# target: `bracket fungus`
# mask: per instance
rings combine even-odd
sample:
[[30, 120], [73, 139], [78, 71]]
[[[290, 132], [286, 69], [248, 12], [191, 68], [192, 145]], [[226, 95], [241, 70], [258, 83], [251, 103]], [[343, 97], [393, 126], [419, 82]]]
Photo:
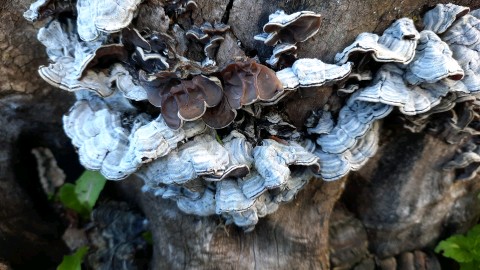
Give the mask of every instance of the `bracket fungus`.
[[294, 90], [300, 87], [315, 87], [333, 83], [345, 79], [350, 74], [352, 67], [352, 63], [348, 62], [340, 66], [332, 64], [327, 64], [318, 59], [312, 59], [305, 58], [297, 60], [293, 63], [292, 67], [283, 69], [275, 73], [282, 83], [285, 90]]
[[220, 74], [224, 88], [217, 77], [194, 76], [191, 80], [181, 80], [171, 73], [162, 74], [159, 78], [142, 78], [143, 85], [147, 91], [149, 100], [153, 105], [160, 107], [167, 123], [170, 127], [177, 129], [181, 127], [184, 121], [190, 121], [201, 118], [212, 128], [222, 128], [231, 123], [236, 115], [235, 111], [245, 105], [249, 105], [257, 101], [273, 102], [283, 95], [283, 89], [281, 83], [276, 77], [275, 72], [266, 67], [251, 60], [234, 62], [224, 68]]
[[[183, 130], [175, 131], [167, 127], [161, 116], [149, 123], [148, 115], [140, 114], [135, 116], [130, 128], [122, 126], [122, 112], [112, 110], [119, 107], [117, 102], [111, 105], [94, 96], [89, 95], [79, 99], [63, 119], [65, 132], [72, 140], [72, 144], [78, 148], [81, 163], [87, 168], [93, 170], [99, 170], [106, 178], [114, 180], [122, 179], [136, 171], [142, 164], [167, 154], [172, 150], [176, 148], [178, 143], [191, 136], [204, 132], [205, 126], [199, 122], [189, 126], [187, 131]], [[128, 113], [128, 110], [123, 112]]]
[[470, 12], [470, 8], [456, 5], [451, 3], [446, 4], [438, 4], [432, 9], [425, 13], [423, 20], [425, 26], [424, 29], [432, 31], [438, 34], [442, 34], [459, 18], [465, 15]]
[[406, 115], [414, 115], [426, 112], [440, 103], [442, 97], [446, 96], [450, 92], [461, 91], [465, 91], [461, 84], [458, 84], [451, 80], [447, 79], [442, 80], [432, 83], [423, 83], [417, 86], [408, 85], [403, 78], [404, 74], [404, 70], [394, 64], [385, 64], [380, 69], [374, 79], [372, 84], [358, 91], [357, 99], [372, 102], [379, 102], [399, 107], [400, 111]]
[[264, 188], [269, 189], [284, 186], [291, 174], [289, 167], [290, 165], [311, 167], [314, 172], [318, 172], [320, 169], [318, 162], [318, 157], [309, 152], [300, 145], [291, 141], [289, 145], [282, 144], [270, 139], [263, 140], [263, 145], [258, 146], [253, 149], [253, 154], [255, 162], [255, 167], [258, 172], [264, 179]]
[[[225, 37], [224, 44], [236, 45], [228, 25], [221, 23], [198, 22], [199, 27], [177, 21], [154, 29], [142, 28], [133, 18], [141, 0], [98, 1], [78, 0], [73, 14], [59, 13], [39, 31], [38, 38], [46, 48], [51, 65], [40, 67], [39, 73], [50, 84], [69, 91], [76, 91], [77, 101], [63, 119], [65, 131], [78, 151], [81, 163], [87, 168], [98, 170], [109, 180], [119, 180], [133, 174], [144, 180], [143, 191], [174, 201], [183, 212], [200, 216], [219, 215], [247, 231], [252, 230], [260, 218], [276, 211], [281, 203], [290, 201], [312, 177], [332, 181], [360, 168], [377, 152], [382, 119], [397, 108], [410, 130], [417, 131], [427, 128], [450, 143], [462, 142], [463, 138], [480, 135], [477, 93], [480, 89], [480, 12], [453, 5], [438, 5], [424, 16], [425, 29], [419, 33], [410, 18], [399, 18], [380, 35], [362, 32], [353, 43], [335, 56], [335, 64], [325, 63], [315, 57], [297, 59], [296, 48], [319, 31], [321, 16], [311, 11], [301, 11], [288, 15], [281, 11], [271, 14], [263, 29], [265, 33], [254, 37], [268, 46], [275, 46], [272, 57], [266, 62], [273, 70], [251, 58], [222, 59], [222, 66], [215, 64], [217, 48]], [[293, 91], [314, 92], [319, 86], [340, 91], [326, 103], [318, 105], [303, 127], [291, 125], [284, 97]], [[476, 172], [479, 164], [478, 149], [469, 146], [452, 161], [444, 166], [446, 170], [467, 170], [469, 175], [458, 179], [470, 179]], [[165, 21], [174, 20], [180, 13], [197, 6], [193, 1], [177, 1], [158, 8], [161, 14], [176, 14]], [[34, 20], [51, 1], [39, 0], [33, 4], [25, 16]], [[185, 46], [187, 37], [204, 46]], [[194, 58], [206, 57], [201, 63]]]
[[265, 24], [263, 28], [264, 32], [269, 35], [263, 40], [264, 35], [257, 36], [256, 40], [262, 40], [266, 45], [271, 46], [279, 42], [293, 44], [304, 41], [315, 35], [319, 30], [321, 22], [321, 15], [310, 11], [302, 11], [287, 15], [283, 10], [278, 10], [269, 16], [269, 22]]
[[279, 65], [280, 61], [282, 55], [291, 55], [296, 58], [296, 53], [297, 47], [295, 44], [283, 43], [282, 43], [275, 46], [273, 52], [272, 56], [265, 62], [271, 66], [275, 67]]
[[[156, 160], [143, 167], [138, 174], [149, 187], [165, 186], [157, 195], [177, 201], [177, 205], [188, 213], [195, 213], [202, 216], [210, 215], [214, 213], [228, 216], [233, 219], [236, 224], [251, 229], [265, 210], [259, 211], [258, 207], [262, 205], [267, 197], [271, 203], [276, 204], [291, 200], [296, 193], [307, 181], [310, 175], [319, 169], [318, 158], [297, 143], [292, 142], [288, 145], [284, 145], [272, 140], [264, 140], [264, 145], [255, 147], [253, 151], [243, 136], [237, 133], [233, 133], [223, 147], [210, 135], [197, 136], [194, 140], [185, 144], [171, 154]], [[195, 191], [198, 196], [187, 199], [172, 188], [172, 184], [185, 186], [180, 190], [187, 190], [189, 183], [201, 185], [202, 195]], [[280, 191], [274, 196], [268, 195], [268, 191], [274, 189]], [[289, 165], [296, 165], [290, 170]], [[199, 202], [194, 203], [191, 199]]]
[[274, 46], [273, 55], [265, 62], [274, 68], [279, 66], [282, 55], [291, 55], [296, 59], [296, 43], [303, 42], [312, 37], [319, 31], [321, 23], [321, 15], [310, 11], [302, 11], [287, 15], [283, 10], [278, 10], [269, 16], [269, 22], [263, 26], [264, 33], [255, 36], [253, 39], [264, 42], [265, 45]]
[[202, 76], [196, 76], [190, 80], [182, 80], [176, 85], [171, 87], [161, 98], [161, 111], [166, 121], [167, 125], [174, 129], [179, 129], [182, 125], [183, 121], [193, 121], [203, 116], [208, 106], [209, 107], [213, 107], [219, 104], [223, 95], [220, 83], [216, 78], [209, 78]]
[[323, 180], [330, 181], [337, 180], [349, 173], [351, 171], [359, 170], [376, 152], [378, 148], [379, 130], [379, 125], [377, 122], [373, 122], [371, 127], [368, 128], [363, 136], [355, 140], [353, 145], [348, 148], [343, 152], [338, 154], [325, 152], [321, 148], [316, 150], [314, 153], [319, 157], [321, 169], [320, 174]]
[[221, 74], [225, 87], [225, 95], [230, 106], [234, 109], [239, 109], [245, 105], [249, 105], [257, 101], [272, 102], [279, 98], [283, 93], [283, 89], [281, 81], [277, 77], [274, 71], [266, 67], [251, 60], [236, 62], [227, 66], [222, 70]]
[[141, 86], [135, 83], [135, 81], [133, 77], [123, 65], [119, 64], [114, 64], [110, 74], [110, 82], [116, 82], [116, 88], [128, 99], [138, 101], [147, 100], [147, 95], [146, 90]]
[[347, 106], [343, 107], [340, 111], [339, 119], [336, 126], [335, 125], [329, 133], [320, 135], [317, 140], [317, 144], [321, 147], [322, 151], [335, 154], [343, 153], [355, 145], [358, 139], [363, 137], [371, 127], [375, 120], [383, 118], [391, 112], [392, 107], [384, 104], [359, 101], [355, 100], [356, 96], [352, 96], [350, 100], [347, 102]]
[[78, 33], [81, 39], [85, 41], [92, 41], [96, 39], [101, 35], [100, 32], [111, 33], [118, 32], [129, 25], [133, 18], [135, 10], [141, 2], [141, 0], [108, 0], [104, 1], [88, 0], [77, 0], [77, 14], [78, 12], [77, 23]]
[[274, 71], [263, 65], [257, 63], [250, 59], [243, 61], [238, 61], [226, 66], [220, 73], [220, 78], [222, 79], [224, 87], [223, 92], [223, 98], [218, 105], [207, 109], [203, 118], [207, 125], [213, 128], [218, 129], [228, 126], [234, 119], [237, 114], [236, 111], [244, 106], [252, 104], [256, 102], [274, 103], [284, 96], [284, 92], [281, 81], [277, 77]]
[[423, 82], [428, 83], [433, 83], [442, 79], [447, 78], [454, 80], [461, 80], [465, 73], [456, 60], [452, 56], [452, 52], [446, 43], [442, 41], [435, 33], [426, 30], [421, 32], [414, 58], [411, 63], [407, 65], [407, 71], [405, 75], [406, 80], [411, 84], [416, 85]]
[[309, 129], [310, 134], [319, 135], [316, 141], [317, 147], [314, 153], [319, 157], [320, 165], [320, 170], [318, 173], [323, 179], [329, 181], [336, 180], [342, 177], [352, 170], [359, 170], [375, 153], [377, 148], [379, 132], [379, 126], [376, 120], [384, 118], [392, 111], [392, 107], [386, 104], [365, 102], [357, 99], [358, 92], [349, 98], [346, 105], [340, 110], [338, 122], [335, 127], [328, 113], [323, 112], [315, 129]]
[[412, 20], [407, 18], [403, 18], [395, 21], [392, 25], [387, 28], [381, 36], [371, 33], [363, 33], [358, 35], [354, 43], [345, 48], [341, 53], [336, 54], [335, 60], [338, 64], [345, 64], [354, 53], [370, 53], [374, 60], [378, 62], [397, 62], [407, 64], [412, 60], [415, 54], [415, 49], [417, 45], [417, 40], [421, 37], [417, 30], [416, 30]]
[[253, 157], [251, 157], [251, 146], [245, 141], [244, 137], [234, 138], [232, 143], [227, 143], [223, 146], [211, 135], [203, 134], [205, 135], [197, 136], [192, 141], [188, 142], [169, 154], [155, 160], [150, 163], [142, 173], [156, 185], [163, 184], [167, 185], [174, 184], [183, 184], [201, 177], [205, 180], [210, 181], [219, 181], [225, 178], [232, 177], [241, 177], [247, 174], [253, 161]]
[[467, 14], [455, 22], [444, 34], [442, 38], [450, 47], [453, 53], [453, 56], [458, 62], [464, 71], [465, 77], [462, 81], [466, 85], [470, 92], [476, 92], [480, 91], [480, 19], [474, 16]]
[[49, 3], [52, 0], [37, 0], [30, 5], [29, 9], [25, 11], [23, 15], [26, 20], [33, 22], [37, 20], [40, 17], [41, 9], [45, 8]]
[[464, 181], [473, 179], [477, 174], [480, 167], [480, 149], [474, 142], [469, 142], [465, 147], [465, 149], [460, 153], [452, 160], [447, 163], [442, 168], [447, 171], [455, 171], [456, 175], [455, 180], [460, 181]]
[[204, 22], [200, 27], [194, 26], [185, 33], [186, 37], [197, 41], [204, 44], [204, 53], [206, 57], [202, 62], [203, 65], [214, 65], [216, 64], [214, 60], [217, 49], [223, 41], [224, 39], [221, 35], [228, 31], [230, 28], [230, 26], [219, 22], [214, 22], [213, 26], [210, 22]]

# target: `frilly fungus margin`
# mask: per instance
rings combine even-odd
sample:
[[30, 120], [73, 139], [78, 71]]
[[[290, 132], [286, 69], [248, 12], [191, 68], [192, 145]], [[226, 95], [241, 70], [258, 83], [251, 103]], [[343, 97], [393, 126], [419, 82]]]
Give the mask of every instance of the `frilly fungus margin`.
[[[282, 202], [290, 201], [313, 176], [332, 181], [362, 167], [377, 151], [382, 119], [397, 107], [404, 117], [406, 127], [413, 131], [423, 130], [433, 114], [451, 111], [453, 116], [449, 121], [431, 121], [429, 127], [451, 144], [460, 141], [462, 133], [478, 135], [477, 94], [480, 90], [480, 12], [451, 4], [439, 5], [424, 16], [425, 30], [418, 33], [411, 19], [403, 18], [396, 21], [380, 35], [362, 32], [354, 42], [335, 57], [336, 64], [327, 64], [316, 58], [295, 59], [297, 45], [316, 34], [320, 26], [321, 16], [309, 11], [301, 11], [289, 15], [280, 10], [271, 15], [263, 33], [254, 38], [269, 46], [275, 46], [272, 57], [267, 62], [276, 72], [252, 59], [231, 59], [232, 63], [222, 67], [215, 65], [216, 49], [224, 39], [220, 35], [230, 31], [229, 26], [216, 22], [207, 22], [182, 33], [187, 37], [203, 44], [203, 62], [196, 61], [176, 46], [175, 39], [182, 35], [176, 23], [169, 29], [138, 30], [131, 24], [141, 0], [102, 1], [102, 6], [95, 1], [77, 0], [77, 18], [69, 14], [59, 14], [39, 30], [38, 38], [45, 45], [51, 65], [39, 68], [40, 75], [49, 83], [62, 89], [76, 92], [77, 101], [64, 118], [64, 130], [78, 149], [81, 163], [89, 169], [100, 170], [107, 179], [120, 180], [134, 174], [145, 181], [144, 191], [175, 201], [182, 212], [203, 216], [216, 214], [248, 231], [253, 229], [259, 218], [274, 212]], [[300, 88], [308, 89], [319, 86], [336, 87], [341, 95], [350, 94], [339, 111], [331, 111], [328, 105], [310, 117], [303, 128], [295, 130], [284, 113], [282, 103], [285, 96]], [[444, 170], [468, 169], [468, 176], [459, 175], [458, 180], [471, 180], [478, 168], [478, 148], [469, 145], [455, 160], [446, 164]], [[38, 0], [24, 15], [30, 21], [46, 17], [41, 11], [53, 1]], [[374, 74], [365, 63], [372, 60], [382, 65]], [[178, 12], [195, 6], [179, 6]]]

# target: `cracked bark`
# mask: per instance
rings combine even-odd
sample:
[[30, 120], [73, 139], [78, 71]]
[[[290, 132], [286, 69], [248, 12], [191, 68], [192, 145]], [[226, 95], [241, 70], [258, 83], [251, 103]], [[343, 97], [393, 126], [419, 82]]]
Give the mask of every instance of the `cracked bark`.
[[[398, 128], [386, 127], [383, 133], [380, 152], [360, 172], [352, 174], [346, 179], [330, 183], [314, 180], [291, 202], [282, 206], [276, 213], [260, 220], [254, 232], [246, 234], [232, 226], [224, 226], [218, 217], [202, 218], [181, 214], [173, 203], [140, 193], [137, 179], [129, 179], [117, 184], [129, 197], [133, 196], [150, 220], [155, 240], [152, 269], [328, 269], [332, 266], [344, 265], [351, 266], [364, 258], [375, 256], [385, 258], [379, 265], [390, 262], [392, 257], [404, 252], [429, 247], [441, 237], [456, 231], [464, 231], [477, 218], [480, 210], [473, 199], [480, 188], [477, 181], [452, 182], [453, 175], [438, 171], [439, 165], [452, 158], [457, 146], [446, 144], [431, 135], [414, 135]], [[39, 183], [35, 181], [35, 165], [28, 161], [29, 149], [38, 146], [48, 146], [57, 156], [73, 154], [66, 158], [58, 158], [61, 167], [73, 178], [77, 172], [67, 164], [77, 162], [61, 128], [61, 116], [72, 103], [72, 95], [47, 86], [36, 74], [37, 66], [47, 63], [43, 48], [36, 40], [35, 27], [24, 21], [21, 15], [31, 1], [7, 0], [0, 9], [0, 60], [0, 125], [0, 257], [17, 269], [22, 267], [22, 261], [56, 264], [65, 250], [58, 238], [60, 234], [55, 218], [47, 215], [47, 200], [38, 195]], [[406, 0], [389, 3], [379, 0], [357, 1], [347, 0], [329, 1], [295, 0], [278, 1], [270, 0], [249, 1], [245, 0], [198, 0], [199, 9], [192, 13], [192, 23], [199, 24], [205, 21], [228, 21], [232, 28], [232, 37], [238, 38], [246, 52], [258, 52], [261, 61], [269, 57], [271, 49], [254, 41], [253, 36], [261, 32], [269, 14], [282, 7], [288, 13], [303, 9], [315, 11], [323, 15], [323, 23], [319, 33], [312, 39], [299, 45], [299, 57], [316, 57], [328, 62], [361, 32], [381, 32], [393, 19], [408, 16], [417, 21], [421, 13], [435, 4], [431, 1]], [[330, 88], [321, 88], [311, 91], [298, 91], [286, 106], [286, 110], [293, 122], [300, 126], [308, 113], [335, 99]], [[331, 215], [345, 185], [347, 190], [340, 201], [357, 217], [351, 216], [349, 226], [335, 227], [340, 235], [358, 225], [356, 237], [335, 242], [329, 247], [328, 230], [331, 219], [343, 215]], [[329, 250], [338, 251], [359, 241], [368, 241], [369, 249], [361, 249], [357, 258], [347, 260], [340, 255], [330, 261]], [[151, 28], [163, 23], [156, 18], [155, 5], [162, 2], [153, 0], [146, 3], [146, 8], [153, 11], [142, 17]], [[453, 1], [479, 9], [478, 0]], [[404, 150], [403, 144], [415, 146]], [[406, 207], [410, 210], [406, 214], [400, 211]], [[230, 54], [226, 49], [224, 58]], [[336, 226], [342, 223], [332, 222]]]

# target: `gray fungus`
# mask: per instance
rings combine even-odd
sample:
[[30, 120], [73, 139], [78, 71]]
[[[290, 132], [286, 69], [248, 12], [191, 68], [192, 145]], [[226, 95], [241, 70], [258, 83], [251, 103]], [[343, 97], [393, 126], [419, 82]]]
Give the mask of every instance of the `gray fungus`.
[[[173, 201], [184, 213], [201, 216], [217, 215], [247, 231], [252, 230], [260, 218], [276, 211], [281, 203], [291, 201], [310, 179], [320, 178], [326, 181], [333, 181], [361, 168], [377, 152], [382, 120], [394, 110], [399, 112], [407, 128], [416, 133], [427, 128], [443, 137], [447, 142], [456, 143], [462, 140], [462, 134], [477, 134], [478, 116], [474, 109], [480, 88], [480, 11], [450, 4], [440, 4], [424, 15], [424, 30], [419, 32], [409, 18], [398, 19], [380, 35], [363, 32], [347, 47], [336, 55], [334, 64], [323, 63], [320, 55], [297, 59], [296, 50], [300, 43], [317, 34], [321, 24], [321, 16], [311, 11], [301, 11], [290, 14], [280, 11], [271, 14], [261, 33], [254, 38], [262, 43], [258, 46], [274, 46], [272, 57], [263, 65], [253, 58], [233, 59], [223, 67], [217, 66], [217, 51], [226, 41], [226, 33], [232, 31], [228, 25], [218, 22], [204, 22], [186, 31], [173, 22], [169, 29], [135, 29], [135, 19], [141, 0], [78, 0], [74, 7], [77, 17], [58, 13], [38, 31], [38, 39], [45, 46], [50, 63], [39, 68], [39, 75], [53, 86], [76, 93], [77, 101], [63, 119], [65, 131], [78, 151], [80, 161], [87, 169], [98, 170], [109, 180], [120, 180], [132, 175], [143, 179], [145, 184], [142, 190]], [[301, 128], [291, 125], [282, 103], [295, 90], [309, 91], [316, 87], [332, 87], [342, 99], [339, 110], [327, 105], [312, 114]], [[445, 170], [465, 170], [457, 179], [466, 181], [476, 175], [480, 162], [479, 149], [471, 145], [444, 166]], [[31, 22], [47, 16], [41, 12], [53, 1], [37, 0], [23, 16]], [[192, 0], [186, 5], [180, 2], [176, 8], [178, 14], [198, 7]], [[189, 42], [200, 48], [194, 56], [178, 44]], [[437, 114], [450, 114], [448, 121], [435, 121]], [[375, 70], [367, 62], [377, 62]]]

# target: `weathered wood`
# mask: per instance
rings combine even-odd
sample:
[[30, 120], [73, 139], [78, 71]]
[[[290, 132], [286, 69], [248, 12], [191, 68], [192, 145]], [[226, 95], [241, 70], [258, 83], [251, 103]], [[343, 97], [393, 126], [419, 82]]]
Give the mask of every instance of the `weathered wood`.
[[0, 8], [0, 59], [0, 183], [0, 261], [4, 260], [15, 269], [24, 269], [26, 263], [43, 268], [55, 267], [61, 260], [64, 253], [69, 251], [61, 240], [62, 227], [41, 190], [37, 175], [34, 157], [30, 152], [33, 147], [44, 146], [54, 148], [55, 153], [65, 157], [68, 152], [73, 153], [71, 147], [62, 154], [62, 150], [69, 144], [61, 128], [61, 116], [67, 109], [72, 100], [71, 96], [53, 89], [43, 82], [36, 72], [39, 65], [47, 62], [43, 47], [36, 39], [36, 29], [23, 18], [22, 14], [31, 1], [7, 1], [3, 2]]
[[375, 157], [363, 168], [359, 172], [351, 174], [345, 197], [347, 204], [361, 220], [368, 232], [371, 251], [380, 257], [391, 256], [420, 247], [431, 246], [438, 242], [440, 237], [453, 231], [463, 232], [477, 222], [480, 215], [480, 207], [477, 196], [480, 189], [480, 180], [476, 179], [468, 181], [454, 181], [454, 172], [442, 170], [442, 166], [453, 158], [459, 146], [448, 144], [442, 140], [431, 135], [423, 134], [414, 134], [404, 130], [396, 129], [392, 130], [386, 129], [383, 134], [383, 144]]
[[274, 269], [329, 269], [328, 244], [328, 223], [335, 201], [342, 192], [344, 181], [328, 182], [313, 179], [306, 189], [300, 192], [294, 201], [281, 206], [277, 212], [260, 220], [253, 232], [245, 233], [234, 226], [225, 226], [219, 217], [206, 217], [202, 218], [181, 213], [172, 201], [156, 198], [149, 194], [142, 195], [139, 199], [145, 214], [149, 217], [155, 243], [152, 269]]

